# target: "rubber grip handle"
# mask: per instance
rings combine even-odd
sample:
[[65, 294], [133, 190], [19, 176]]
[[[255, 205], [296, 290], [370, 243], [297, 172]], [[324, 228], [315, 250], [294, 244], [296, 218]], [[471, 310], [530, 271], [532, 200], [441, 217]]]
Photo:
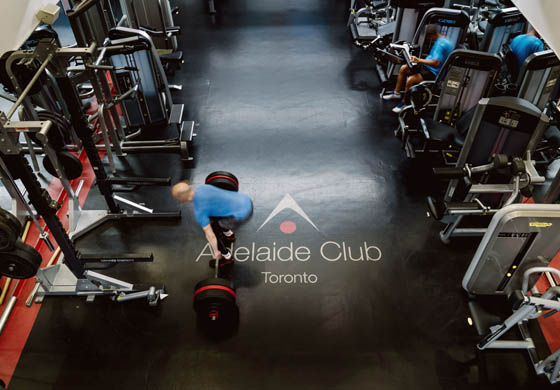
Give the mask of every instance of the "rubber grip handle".
[[466, 173], [465, 172], [463, 168], [447, 167], [444, 167], [440, 168], [433, 168], [433, 173], [437, 176], [443, 176], [447, 178], [459, 178], [464, 177]]

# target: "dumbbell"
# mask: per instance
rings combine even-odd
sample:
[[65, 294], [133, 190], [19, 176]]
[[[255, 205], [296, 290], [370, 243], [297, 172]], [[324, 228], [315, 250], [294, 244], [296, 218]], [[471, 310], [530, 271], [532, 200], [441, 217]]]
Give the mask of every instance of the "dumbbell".
[[[236, 302], [236, 293], [234, 283], [227, 279], [219, 277], [219, 260], [216, 260], [215, 268], [213, 277], [203, 280], [195, 285], [193, 297], [194, 301], [193, 306], [198, 316], [198, 318], [204, 327], [221, 328], [230, 327], [234, 325], [237, 319], [238, 313], [238, 308]], [[239, 186], [239, 182], [235, 175], [225, 171], [216, 171], [207, 176], [205, 183], [230, 191], [238, 191]]]

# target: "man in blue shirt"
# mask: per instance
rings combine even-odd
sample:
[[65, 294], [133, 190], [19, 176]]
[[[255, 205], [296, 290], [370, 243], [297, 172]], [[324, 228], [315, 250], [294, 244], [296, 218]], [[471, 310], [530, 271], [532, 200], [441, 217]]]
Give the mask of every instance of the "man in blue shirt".
[[[425, 80], [435, 80], [441, 69], [448, 57], [454, 49], [454, 44], [444, 35], [439, 32], [436, 25], [428, 25], [426, 32], [426, 39], [435, 41], [428, 56], [424, 59], [418, 58], [412, 55], [411, 61], [420, 65], [414, 74], [408, 65], [401, 66], [394, 91], [383, 96], [383, 100], [402, 100], [392, 111], [397, 114], [401, 112], [405, 105], [404, 98], [407, 91], [413, 86]], [[403, 84], [405, 84], [405, 94], [400, 94]]]
[[543, 42], [534, 28], [530, 28], [532, 29], [526, 34], [519, 35], [513, 39], [510, 43], [510, 48], [517, 60], [518, 66], [518, 71], [520, 70], [526, 58], [533, 54], [533, 53], [542, 51], [544, 48], [544, 44]]
[[171, 190], [172, 196], [181, 203], [192, 202], [196, 221], [199, 223], [212, 250], [214, 260], [210, 262], [212, 267], [216, 259], [221, 259], [220, 267], [233, 264], [233, 256], [227, 245], [223, 242], [222, 238], [230, 242], [235, 241], [235, 235], [233, 231], [252, 216], [253, 207], [251, 199], [244, 193], [225, 190], [212, 185], [205, 184], [193, 189], [186, 180], [174, 185]]

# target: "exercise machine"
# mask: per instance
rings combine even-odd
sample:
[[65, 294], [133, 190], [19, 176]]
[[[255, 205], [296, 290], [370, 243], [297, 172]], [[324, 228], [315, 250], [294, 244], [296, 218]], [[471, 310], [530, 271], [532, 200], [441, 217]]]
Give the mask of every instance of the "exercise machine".
[[[107, 4], [101, 0], [88, 0], [78, 4], [75, 8], [67, 11], [68, 17], [79, 47], [87, 47], [94, 42], [100, 51], [95, 60], [95, 73], [87, 81], [92, 83], [97, 102], [101, 109], [96, 116], [103, 116], [101, 123], [103, 129], [110, 133], [111, 142], [105, 141], [105, 148], [110, 155], [109, 160], [113, 173], [112, 152], [121, 157], [129, 153], [164, 153], [173, 152], [181, 155], [182, 162], [192, 163], [193, 159], [192, 146], [193, 142], [195, 122], [183, 120], [184, 104], [174, 104], [171, 94], [171, 89], [180, 89], [182, 86], [169, 86], [164, 69], [150, 36], [144, 31], [111, 25], [112, 17], [104, 18], [105, 22], [97, 21], [91, 24], [91, 19], [101, 11], [110, 13], [110, 8], [104, 8]], [[176, 131], [177, 137], [168, 139], [153, 139], [154, 132], [164, 131], [171, 125]], [[150, 140], [134, 140], [144, 133], [148, 133]], [[84, 71], [83, 67], [76, 67], [76, 72]], [[121, 116], [117, 110], [117, 105], [123, 111]], [[116, 91], [113, 95], [111, 84]], [[121, 117], [125, 123], [121, 125]]]
[[463, 141], [456, 125], [463, 114], [475, 107], [479, 100], [489, 95], [502, 67], [502, 62], [499, 55], [475, 51], [458, 49], [452, 52], [443, 66], [435, 81], [425, 81], [412, 87], [404, 98], [410, 102], [401, 112], [398, 117], [399, 125], [394, 134], [401, 139], [401, 145], [408, 158], [415, 158], [418, 153], [433, 152], [439, 153], [449, 148], [449, 144], [461, 145]]
[[[495, 214], [465, 274], [462, 284], [471, 298], [469, 302], [470, 316], [469, 320], [482, 338], [476, 346], [481, 350], [494, 349], [517, 350], [526, 350], [537, 375], [543, 375], [552, 383], [557, 383], [560, 378], [560, 350], [554, 351], [546, 357], [539, 351], [531, 333], [531, 326], [539, 327], [537, 318], [555, 315], [560, 309], [560, 288], [557, 284], [560, 273], [558, 269], [550, 267], [550, 262], [558, 253], [560, 246], [560, 205], [546, 204], [515, 204], [503, 208]], [[489, 296], [504, 296], [503, 306], [510, 306], [512, 310], [511, 314], [503, 317], [488, 309], [490, 305], [488, 301]], [[537, 281], [543, 274], [546, 278], [550, 287], [541, 292], [535, 286]], [[514, 334], [516, 327], [519, 334]]]
[[[386, 35], [394, 33], [396, 24], [396, 10], [398, 10], [397, 4], [401, 4], [397, 1], [381, 1], [375, 0], [371, 1], [355, 0], [351, 0], [350, 9], [350, 13], [347, 25], [350, 29], [354, 41], [370, 41], [381, 35]], [[359, 4], [362, 7], [358, 8]]]
[[527, 101], [513, 97], [494, 97], [481, 99], [475, 110], [466, 136], [455, 166], [457, 170], [473, 170], [469, 167], [487, 166], [495, 154], [504, 154], [510, 159], [521, 158], [515, 163], [518, 167], [511, 171], [500, 171], [501, 166], [487, 167], [484, 177], [477, 180], [478, 185], [472, 185], [472, 177], [467, 176], [468, 180], [454, 178], [450, 181], [442, 203], [432, 198], [428, 198], [428, 205], [431, 212], [431, 216], [444, 222], [446, 226], [440, 233], [440, 238], [443, 243], [449, 244], [451, 237], [481, 235], [486, 232], [486, 228], [474, 227], [459, 227], [465, 215], [491, 215], [505, 205], [517, 202], [521, 193], [523, 179], [525, 188], [532, 184], [541, 183], [545, 180], [536, 172], [531, 155], [540, 141], [549, 123], [549, 118], [536, 107]]
[[387, 67], [377, 66], [376, 70], [380, 81], [384, 87], [380, 94], [381, 98], [385, 93], [388, 82], [392, 77], [397, 75], [401, 65], [406, 63], [410, 66], [414, 66], [409, 58], [412, 56], [423, 57], [427, 56], [434, 42], [426, 40], [426, 31], [428, 26], [435, 25], [440, 33], [446, 36], [452, 43], [455, 49], [463, 43], [469, 23], [468, 15], [463, 11], [441, 8], [431, 8], [424, 15], [413, 36], [412, 40], [400, 42], [394, 41], [386, 49], [376, 47], [374, 53], [379, 62], [387, 62]]
[[[126, 20], [128, 27], [146, 32], [150, 35], [160, 55], [168, 55], [175, 52], [182, 58], [182, 52], [178, 51], [177, 36], [180, 32], [180, 27], [175, 25], [172, 15], [178, 13], [178, 7], [172, 7], [169, 0], [119, 0], [121, 9], [123, 16]], [[120, 17], [119, 26], [122, 27], [125, 23]]]
[[[85, 68], [91, 73], [95, 67], [94, 56], [97, 47], [94, 42], [87, 48], [75, 48], [59, 49], [53, 39], [41, 40], [34, 51], [15, 51], [7, 60], [7, 68], [11, 68], [11, 62], [22, 60], [29, 63], [36, 62], [41, 64], [8, 113], [0, 116], [0, 131], [3, 135], [0, 145], [0, 157], [6, 169], [1, 174], [11, 182], [17, 179], [21, 180], [28, 193], [29, 200], [37, 212], [45, 221], [52, 235], [59, 245], [64, 256], [64, 262], [38, 271], [37, 278], [40, 283], [39, 295], [82, 295], [91, 300], [98, 295], [111, 295], [115, 300], [122, 301], [138, 298], [147, 298], [151, 304], [156, 304], [165, 293], [164, 289], [152, 286], [146, 290], [140, 290], [132, 284], [108, 277], [88, 268], [88, 263], [101, 263], [107, 266], [123, 263], [153, 261], [153, 254], [112, 254], [104, 255], [96, 254], [88, 255], [77, 253], [72, 241], [110, 220], [131, 219], [139, 220], [156, 219], [176, 220], [181, 217], [179, 212], [156, 213], [144, 206], [124, 199], [114, 194], [113, 185], [122, 183], [123, 178], [109, 178], [97, 151], [78, 93], [67, 72], [68, 59], [78, 57], [84, 61]], [[108, 210], [80, 210], [78, 205], [75, 210], [79, 215], [71, 240], [56, 216], [57, 205], [40, 186], [23, 154], [19, 140], [21, 131], [34, 132], [48, 152], [48, 147], [57, 136], [52, 131], [52, 121], [20, 122], [11, 122], [7, 119], [16, 111], [42, 73], [47, 67], [51, 70], [61, 91], [70, 113], [72, 125], [82, 143], [85, 152], [92, 166], [100, 192], [107, 205]], [[124, 212], [118, 205], [119, 201], [135, 208], [135, 212]]]

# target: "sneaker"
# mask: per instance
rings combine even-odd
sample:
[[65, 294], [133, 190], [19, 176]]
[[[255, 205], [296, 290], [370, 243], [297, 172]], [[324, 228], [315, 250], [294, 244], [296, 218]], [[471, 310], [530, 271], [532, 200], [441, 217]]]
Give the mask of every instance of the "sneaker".
[[[219, 268], [222, 269], [226, 268], [234, 264], [234, 259], [232, 255], [229, 259], [226, 259], [222, 257], [219, 262]], [[215, 267], [216, 261], [215, 259], [211, 259], [209, 262], [209, 264], [210, 268], [214, 269]]]
[[226, 232], [223, 232], [223, 235], [226, 240], [230, 242], [234, 242], [236, 241], [236, 237], [234, 232], [231, 230], [230, 230]]
[[383, 94], [382, 99], [388, 101], [394, 100], [398, 100], [402, 99], [402, 95], [399, 93], [392, 92], [394, 93], [384, 95]]
[[403, 102], [400, 102], [397, 106], [392, 109], [392, 112], [399, 114], [404, 109], [405, 105]]

